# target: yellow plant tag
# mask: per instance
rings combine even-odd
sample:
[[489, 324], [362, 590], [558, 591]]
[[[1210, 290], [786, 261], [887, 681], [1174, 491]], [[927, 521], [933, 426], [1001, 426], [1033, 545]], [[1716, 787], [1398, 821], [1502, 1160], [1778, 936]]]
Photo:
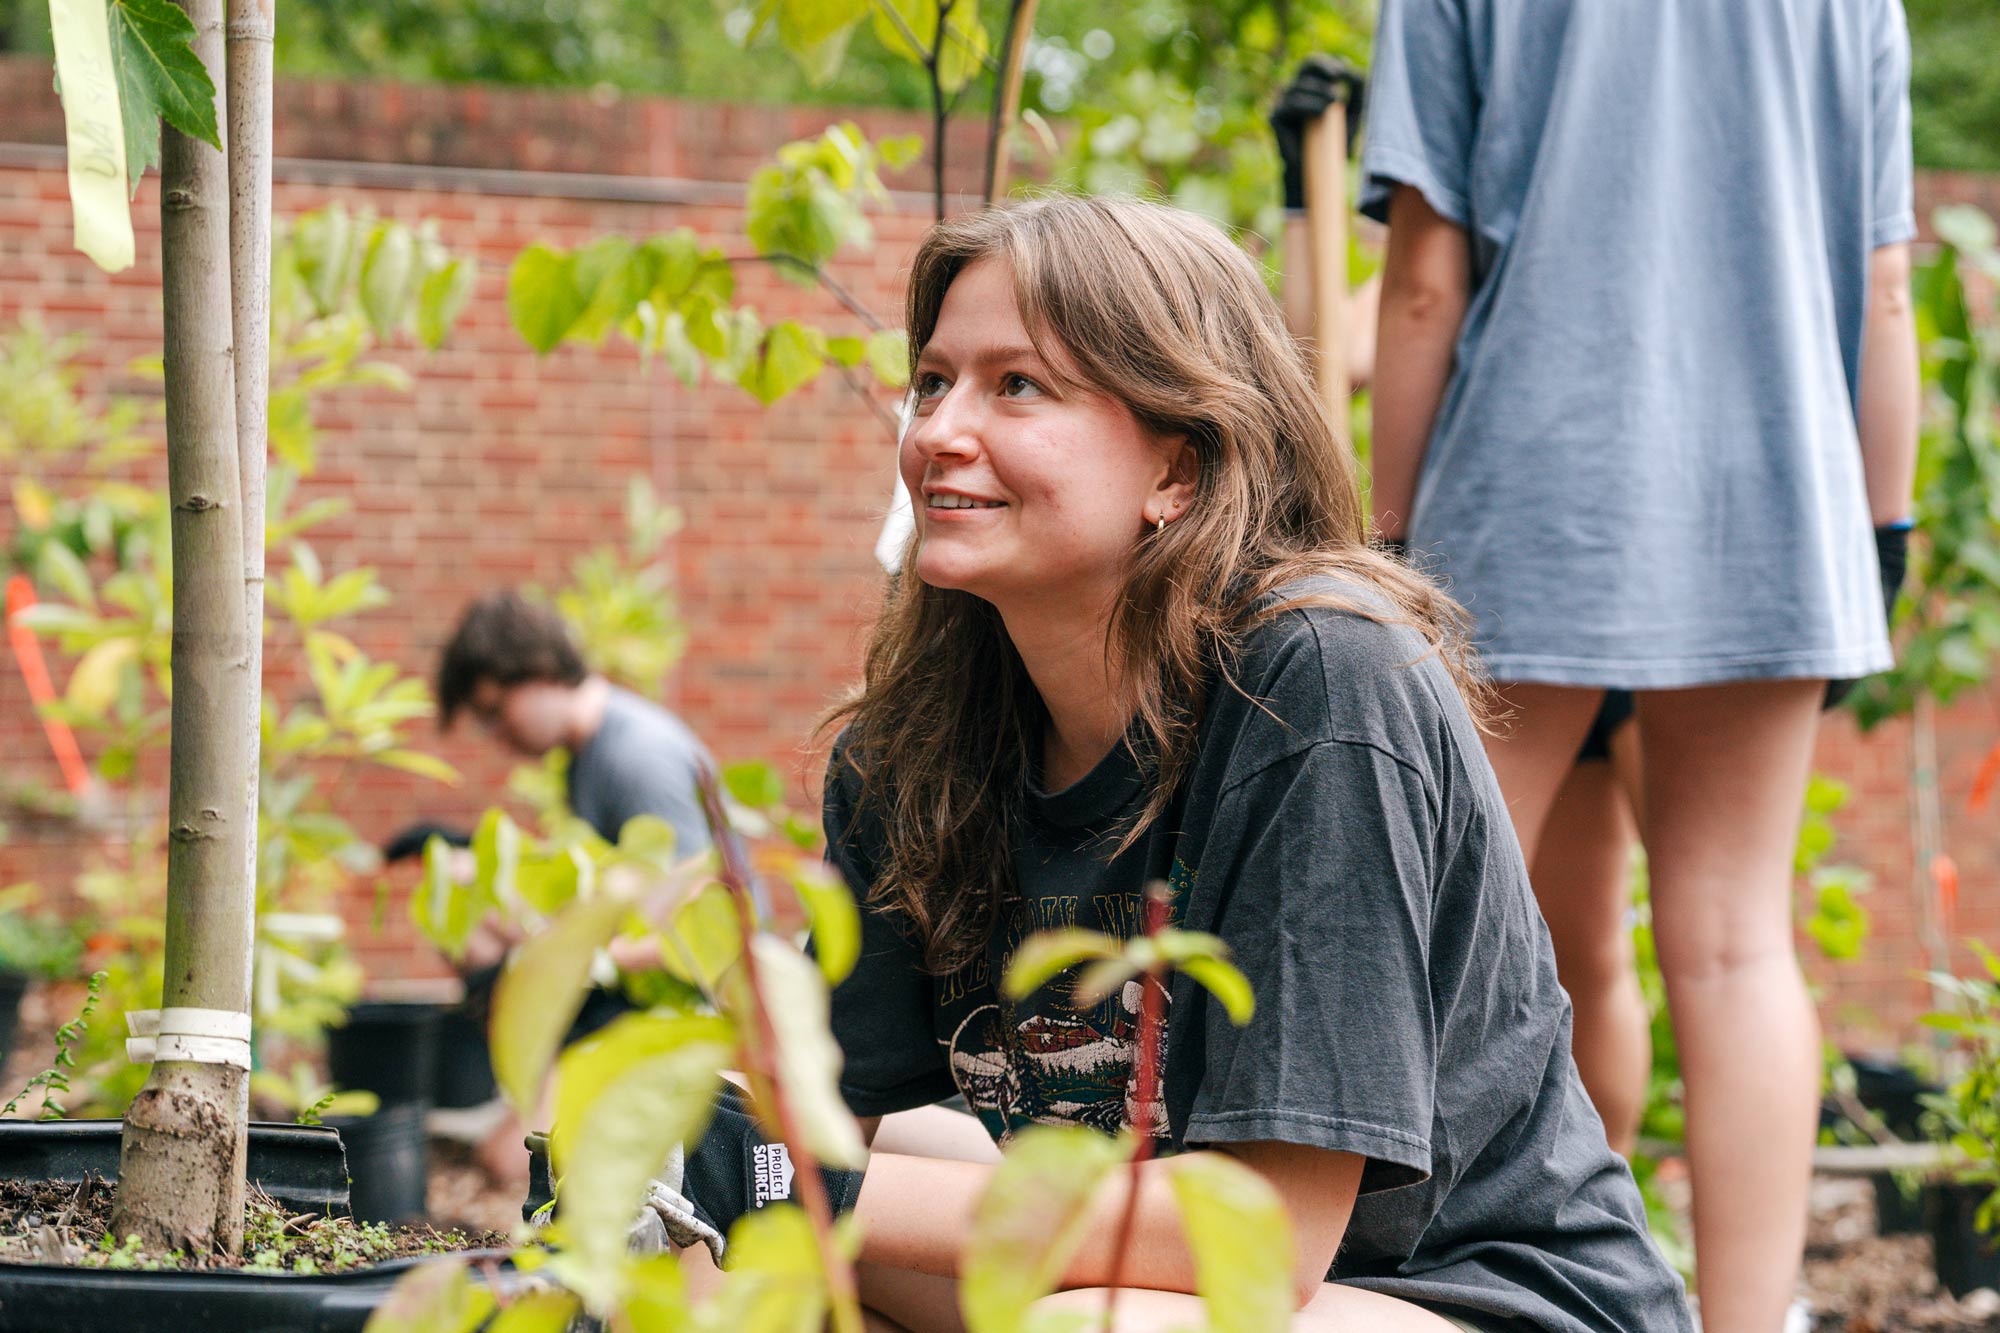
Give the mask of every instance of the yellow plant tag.
[[73, 206], [75, 245], [106, 272], [120, 272], [134, 263], [135, 245], [126, 190], [126, 162], [119, 93], [114, 73], [106, 8], [102, 0], [50, 0], [50, 15], [66, 125], [69, 187]]

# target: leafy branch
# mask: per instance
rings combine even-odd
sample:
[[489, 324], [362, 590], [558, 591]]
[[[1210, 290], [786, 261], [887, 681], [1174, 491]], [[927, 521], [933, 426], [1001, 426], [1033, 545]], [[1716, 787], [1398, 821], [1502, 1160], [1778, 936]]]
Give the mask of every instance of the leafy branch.
[[66, 1094], [71, 1090], [67, 1071], [77, 1068], [77, 1061], [73, 1049], [84, 1036], [107, 981], [107, 973], [98, 970], [89, 979], [86, 997], [77, 1017], [57, 1029], [55, 1035], [55, 1052], [49, 1067], [33, 1076], [16, 1096], [0, 1109], [0, 1118], [11, 1116], [23, 1100], [38, 1087], [44, 1090], [43, 1103], [37, 1119], [45, 1121], [63, 1119], [67, 1113], [56, 1099], [56, 1093]]

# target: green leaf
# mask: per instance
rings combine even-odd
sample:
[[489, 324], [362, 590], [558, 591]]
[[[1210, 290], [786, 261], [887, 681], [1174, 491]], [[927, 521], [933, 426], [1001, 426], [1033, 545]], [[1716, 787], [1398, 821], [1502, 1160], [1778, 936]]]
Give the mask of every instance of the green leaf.
[[126, 666], [136, 658], [139, 646], [135, 639], [123, 637], [106, 640], [89, 649], [78, 662], [68, 682], [64, 697], [66, 703], [80, 714], [95, 717], [105, 716], [116, 699]]
[[1014, 1333], [1025, 1326], [1033, 1304], [1053, 1291], [1081, 1241], [1092, 1217], [1091, 1202], [1108, 1175], [1128, 1161], [1135, 1141], [1129, 1133], [1111, 1137], [1081, 1126], [1032, 1126], [1015, 1137], [974, 1208], [971, 1235], [963, 1252], [959, 1297], [961, 1311], [970, 1333]]
[[35, 558], [35, 579], [54, 589], [75, 606], [90, 611], [98, 609], [97, 596], [88, 571], [78, 556], [62, 540], [49, 540], [41, 543]]
[[107, 16], [124, 128], [128, 187], [134, 194], [146, 167], [159, 163], [159, 121], [163, 118], [177, 130], [220, 150], [221, 143], [216, 114], [216, 87], [190, 44], [196, 31], [184, 13], [168, 0], [110, 0]]
[[1252, 989], [1246, 977], [1230, 962], [1214, 957], [1202, 957], [1189, 960], [1179, 965], [1179, 969], [1210, 992], [1223, 1006], [1233, 1023], [1240, 1027], [1246, 1025], [1254, 1015], [1255, 1004]]
[[518, 901], [541, 915], [553, 915], [580, 898], [587, 897], [595, 881], [595, 867], [589, 856], [578, 847], [564, 847], [524, 854], [517, 865], [515, 887]]
[[407, 226], [393, 221], [379, 224], [368, 240], [361, 266], [360, 297], [363, 310], [377, 338], [387, 340], [402, 323], [408, 305], [416, 264], [416, 236]]
[[372, 762], [428, 778], [446, 785], [457, 785], [460, 776], [454, 767], [439, 757], [423, 752], [399, 748], [393, 748], [368, 755]]
[[641, 864], [660, 872], [670, 871], [677, 862], [678, 836], [672, 826], [657, 815], [642, 814], [633, 816], [621, 828], [615, 845], [618, 859]]
[[824, 85], [838, 72], [855, 25], [870, 11], [870, 0], [766, 0], [759, 18], [768, 18], [774, 8], [780, 42], [805, 72], [809, 81], [816, 87]]
[[48, 602], [41, 602], [17, 612], [11, 618], [11, 623], [29, 628], [43, 636], [91, 635], [105, 624], [98, 616], [71, 606]]
[[1933, 228], [1938, 237], [1961, 252], [1973, 253], [1992, 248], [2000, 239], [2000, 230], [1993, 219], [1976, 206], [1957, 204], [1940, 207], [1933, 212]]
[[1122, 957], [1093, 962], [1077, 976], [1069, 1001], [1078, 1008], [1088, 1008], [1101, 1002], [1138, 975], [1142, 969], [1129, 958]]
[[630, 1333], [680, 1333], [699, 1327], [689, 1304], [685, 1281], [677, 1254], [663, 1253], [633, 1260], [626, 1266], [626, 1293], [622, 1314]]
[[824, 336], [788, 319], [768, 327], [754, 356], [737, 377], [737, 383], [767, 406], [808, 383], [818, 376], [825, 367]]
[[495, 1078], [523, 1123], [536, 1129], [543, 1084], [564, 1036], [583, 1004], [596, 952], [607, 943], [631, 908], [626, 896], [608, 891], [576, 902], [513, 951], [496, 984], [492, 1000], [491, 1045]]
[[866, 342], [866, 357], [870, 370], [880, 382], [891, 387], [901, 388], [907, 385], [909, 376], [909, 346], [906, 331], [894, 329], [883, 329], [870, 334]]
[[784, 804], [785, 790], [783, 779], [772, 765], [757, 761], [745, 761], [724, 766], [721, 776], [724, 789], [737, 802], [754, 810], [762, 811]]
[[586, 310], [587, 302], [576, 283], [573, 257], [538, 242], [522, 251], [510, 269], [507, 294], [509, 316], [520, 334], [538, 354], [545, 354], [562, 341]]
[[625, 237], [603, 236], [579, 248], [573, 255], [573, 274], [578, 295], [587, 304], [569, 335], [599, 343], [611, 329], [632, 316], [639, 302], [647, 298], [652, 285], [652, 266], [648, 254]]
[[1016, 950], [1009, 964], [1003, 984], [1004, 993], [1011, 999], [1024, 999], [1061, 973], [1084, 961], [1122, 958], [1124, 951], [1120, 940], [1107, 934], [1079, 929], [1040, 932], [1030, 935]]
[[829, 985], [837, 985], [850, 974], [860, 955], [861, 935], [861, 916], [850, 889], [841, 876], [821, 861], [798, 861], [787, 874], [809, 919], [814, 954]]
[[1197, 1288], [1205, 1302], [1210, 1328], [1219, 1333], [1280, 1333], [1290, 1327], [1295, 1308], [1293, 1282], [1296, 1254], [1289, 1216], [1275, 1188], [1255, 1170], [1220, 1153], [1196, 1153], [1174, 1161], [1169, 1177], [1181, 1213], [1183, 1230], [1195, 1262]]
[[[325, 318], [338, 308], [346, 288], [354, 244], [353, 220], [343, 206], [334, 204], [306, 214], [299, 218], [292, 232], [295, 263], [318, 315]], [[309, 356], [317, 353], [309, 346], [292, 348], [294, 355]]]
[[922, 156], [927, 146], [923, 135], [911, 134], [909, 135], [891, 136], [877, 141], [876, 148], [882, 162], [893, 170], [901, 170], [915, 164]]
[[442, 837], [432, 836], [424, 847], [425, 878], [411, 898], [411, 917], [423, 935], [450, 958], [461, 957], [471, 935], [494, 904], [489, 896], [474, 886], [459, 885], [453, 878], [451, 864], [455, 849]]
[[[939, 6], [935, 0], [878, 0], [872, 19], [875, 33], [888, 49], [918, 63], [928, 63], [932, 47], [938, 45], [937, 31]], [[989, 49], [989, 39], [978, 19], [976, 0], [953, 0], [938, 61], [939, 84], [947, 94], [956, 92], [981, 71]], [[917, 38], [917, 45], [911, 43], [910, 36]], [[895, 10], [895, 18], [885, 11]]]
[[[697, 1141], [712, 1110], [721, 1073], [735, 1052], [732, 1043], [701, 1035], [728, 1037], [728, 1025], [717, 1020], [657, 1019], [636, 1015], [618, 1021], [618, 1032], [596, 1042], [581, 1043], [563, 1057], [551, 1152], [559, 1152], [564, 1164], [558, 1188], [558, 1221], [573, 1261], [572, 1279], [596, 1309], [607, 1309], [622, 1297], [628, 1231], [651, 1181], [663, 1169], [676, 1146]], [[580, 1094], [569, 1089], [572, 1078], [585, 1086]]]
[[483, 1333], [564, 1333], [581, 1309], [577, 1297], [566, 1291], [545, 1289], [532, 1291], [516, 1296], [494, 1319]]
[[[565, 1050], [560, 1058], [553, 1131], [550, 1141], [552, 1164], [559, 1177], [567, 1170], [576, 1130], [606, 1089], [643, 1064], [685, 1050], [706, 1046], [722, 1047], [725, 1057], [735, 1049], [736, 1033], [728, 1019], [710, 1015], [641, 1013], [624, 1014], [607, 1026]], [[691, 1090], [711, 1104], [717, 1089], [711, 1085]]]
[[[776, 1035], [778, 1080], [809, 1148], [825, 1165], [854, 1168], [864, 1165], [867, 1155], [858, 1127], [837, 1087], [842, 1053], [831, 1036], [828, 985], [818, 968], [793, 946], [771, 935], [758, 935], [751, 943], [758, 969], [763, 1005]], [[723, 991], [726, 1011], [742, 1022], [751, 1011], [746, 968], [729, 973]]]
[[826, 1285], [813, 1231], [804, 1211], [795, 1205], [780, 1205], [749, 1211], [730, 1230], [727, 1247], [730, 1277], [704, 1312], [707, 1330], [755, 1329], [759, 1333], [816, 1333], [824, 1327], [827, 1302]]
[[735, 965], [741, 955], [742, 941], [738, 910], [728, 889], [720, 884], [710, 884], [689, 898], [675, 913], [671, 930], [666, 935], [665, 966], [670, 973], [706, 991], [714, 991], [725, 973]]
[[471, 1333], [494, 1311], [493, 1293], [471, 1277], [466, 1260], [441, 1259], [415, 1267], [399, 1280], [365, 1324], [364, 1333]]
[[463, 258], [450, 260], [426, 276], [419, 289], [417, 319], [418, 336], [427, 348], [435, 350], [442, 346], [472, 294], [477, 274], [475, 261]]
[[505, 812], [497, 808], [489, 808], [475, 831], [471, 846], [475, 859], [475, 874], [478, 883], [488, 888], [497, 902], [510, 905], [518, 902], [516, 878], [521, 852], [521, 830]]

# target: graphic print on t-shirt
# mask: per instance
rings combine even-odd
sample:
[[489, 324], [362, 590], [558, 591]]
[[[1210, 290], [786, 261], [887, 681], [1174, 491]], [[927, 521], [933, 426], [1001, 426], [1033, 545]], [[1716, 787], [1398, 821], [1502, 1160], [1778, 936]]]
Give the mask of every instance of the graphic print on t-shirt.
[[[1136, 979], [1088, 1009], [1072, 1004], [1074, 976], [1064, 976], [1018, 1004], [1001, 996], [993, 982], [1027, 934], [1083, 925], [1127, 940], [1142, 931], [1143, 897], [1135, 891], [1092, 895], [1080, 921], [1078, 896], [1048, 895], [1014, 905], [996, 938], [998, 966], [990, 958], [979, 958], [939, 984], [939, 1006], [954, 1022], [939, 1029], [954, 1080], [970, 1107], [998, 1141], [1034, 1123], [1076, 1124], [1114, 1133], [1130, 1122], [1162, 1138], [1169, 1132], [1158, 1074], [1144, 1093], [1132, 1087], [1144, 988]], [[1177, 901], [1194, 876], [1177, 860], [1171, 883]], [[1163, 1064], [1167, 1025], [1163, 1008], [1161, 1051]]]

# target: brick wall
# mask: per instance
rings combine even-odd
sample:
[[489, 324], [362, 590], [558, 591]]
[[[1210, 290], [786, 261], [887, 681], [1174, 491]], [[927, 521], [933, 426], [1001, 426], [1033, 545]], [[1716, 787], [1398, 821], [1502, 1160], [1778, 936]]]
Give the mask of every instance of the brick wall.
[[[316, 82], [282, 84], [277, 95], [277, 211], [288, 216], [334, 199], [387, 216], [437, 219], [450, 246], [480, 259], [481, 280], [458, 333], [438, 354], [392, 353], [416, 379], [412, 393], [358, 392], [329, 399], [322, 416], [322, 464], [308, 495], [346, 495], [354, 509], [312, 537], [328, 566], [375, 565], [396, 603], [353, 624], [362, 648], [425, 674], [463, 601], [500, 583], [561, 581], [572, 559], [617, 532], [625, 478], [641, 471], [688, 514], [672, 554], [692, 648], [665, 696], [725, 758], [762, 756], [782, 763], [803, 800], [816, 790], [820, 757], [808, 738], [817, 715], [852, 679], [878, 579], [869, 553], [891, 486], [890, 450], [875, 419], [832, 379], [767, 412], [730, 385], [690, 391], [616, 344], [533, 357], [510, 330], [504, 308], [505, 265], [524, 244], [688, 226], [741, 253], [740, 181], [780, 143], [816, 132], [836, 114], [813, 108], [756, 108], [597, 96]], [[135, 207], [139, 264], [108, 278], [71, 249], [59, 110], [45, 64], [0, 59], [0, 326], [34, 315], [58, 332], [86, 331], [95, 386], [142, 391], [123, 366], [159, 345], [157, 178], [148, 177]], [[1874, 934], [1864, 961], [1816, 972], [1830, 1021], [1872, 1037], [1906, 1037], [1925, 1000], [1911, 884], [1908, 727], [1895, 725], [1863, 741], [1843, 718], [1828, 725], [1820, 767], [1855, 786], [1836, 856], [1872, 871]], [[2000, 866], [1993, 831], [1965, 809], [1973, 767], [2000, 729], [1994, 696], [1969, 700], [1940, 719], [1941, 796], [1963, 879], [1960, 931], [2000, 941]], [[343, 811], [370, 837], [420, 814], [469, 820], [494, 795], [507, 764], [462, 735], [438, 747], [466, 776], [453, 791], [392, 776], [370, 777], [343, 792]], [[896, 182], [902, 188], [870, 254], [836, 264], [837, 277], [876, 311], [896, 312], [905, 267], [926, 220], [929, 167], [920, 163]], [[56, 889], [94, 852], [69, 826], [8, 813], [12, 839], [0, 847], [0, 884], [33, 877]], [[378, 977], [437, 970], [405, 925], [398, 897], [375, 925], [373, 887], [357, 883], [346, 902], [357, 945]], [[0, 672], [0, 787], [57, 780], [12, 666]], [[764, 312], [841, 325], [836, 305], [749, 268], [741, 288]], [[1953, 176], [1925, 182], [1930, 199], [1970, 199], [2000, 214], [2000, 180]], [[978, 125], [958, 126], [948, 154], [954, 191], [976, 187]], [[923, 118], [874, 110], [853, 114], [872, 133], [923, 131]]]

